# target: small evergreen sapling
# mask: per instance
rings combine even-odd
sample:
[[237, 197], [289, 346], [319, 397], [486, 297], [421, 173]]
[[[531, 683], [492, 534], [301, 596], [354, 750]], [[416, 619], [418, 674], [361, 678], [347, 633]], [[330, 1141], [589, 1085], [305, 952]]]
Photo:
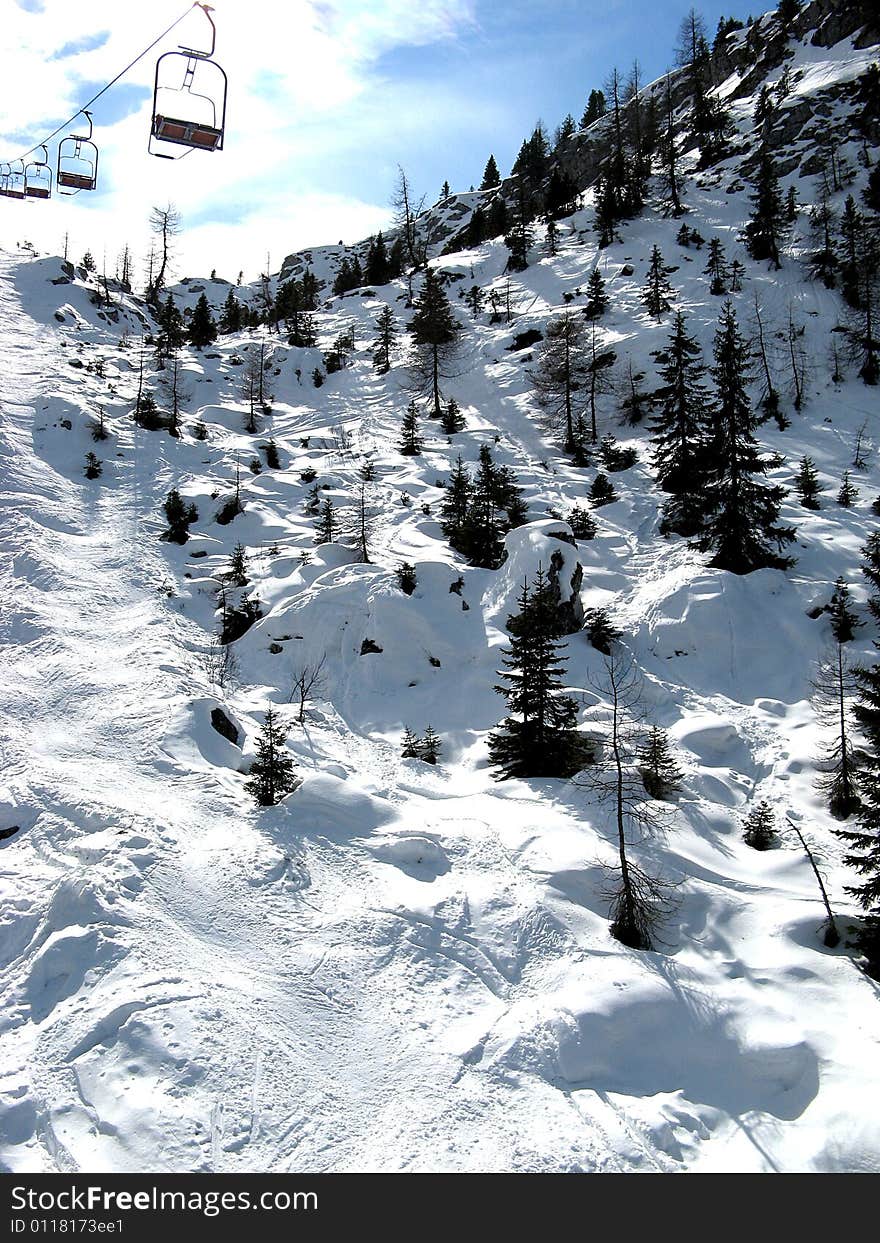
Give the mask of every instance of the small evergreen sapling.
[[589, 497], [592, 504], [597, 507], [615, 502], [618, 498], [612, 483], [604, 473], [598, 473], [589, 490]]
[[590, 512], [576, 503], [565, 518], [576, 540], [588, 541], [595, 537], [597, 529], [596, 521]]
[[603, 607], [596, 607], [586, 611], [584, 618], [584, 629], [591, 645], [598, 651], [610, 657], [612, 644], [621, 637], [621, 631], [614, 625], [608, 609]]
[[242, 587], [246, 586], [249, 581], [247, 570], [247, 557], [245, 548], [241, 543], [237, 543], [233, 551], [230, 562], [230, 566], [224, 577], [231, 586]]
[[271, 469], [280, 469], [281, 464], [276, 443], [272, 437], [263, 448], [265, 454], [267, 467]]
[[189, 527], [198, 517], [198, 511], [195, 504], [184, 502], [177, 489], [172, 489], [163, 505], [163, 509], [169, 526], [163, 536], [166, 540], [183, 545], [189, 537]]
[[316, 527], [316, 534], [315, 543], [319, 545], [334, 542], [337, 534], [337, 522], [335, 508], [330, 497], [326, 497], [321, 507], [319, 520]]
[[257, 757], [251, 766], [249, 779], [244, 786], [254, 797], [259, 806], [267, 807], [275, 805], [286, 795], [294, 790], [298, 783], [293, 764], [293, 759], [284, 746], [286, 735], [271, 706], [266, 711], [265, 721], [256, 743]]
[[839, 505], [845, 508], [851, 508], [859, 498], [859, 489], [850, 481], [850, 471], [845, 469], [841, 486], [836, 498]]
[[654, 799], [664, 800], [679, 791], [684, 774], [677, 762], [670, 742], [665, 732], [657, 726], [653, 726], [639, 752], [639, 767], [646, 792]]
[[853, 641], [855, 636], [854, 631], [863, 625], [851, 607], [851, 599], [849, 589], [843, 577], [838, 577], [835, 583], [835, 588], [828, 609], [832, 632], [837, 643], [842, 644]]
[[809, 456], [805, 456], [801, 461], [798, 473], [794, 482], [794, 490], [799, 497], [803, 507], [812, 510], [820, 510], [819, 497], [822, 491], [815, 465], [813, 461]]
[[442, 748], [441, 740], [430, 725], [428, 725], [421, 739], [419, 750], [420, 758], [425, 762], [435, 766], [439, 758]]
[[642, 300], [650, 315], [659, 323], [663, 315], [671, 306], [670, 299], [673, 295], [674, 291], [667, 278], [667, 270], [664, 266], [661, 252], [655, 244], [652, 248], [647, 280], [642, 293]]
[[763, 801], [753, 808], [743, 822], [743, 840], [752, 848], [762, 851], [772, 848], [775, 844], [776, 837], [775, 818], [772, 808], [767, 801]]
[[442, 430], [447, 436], [455, 434], [465, 429], [466, 423], [459, 406], [454, 398], [451, 397], [445, 408], [441, 422], [441, 426]]
[[102, 463], [92, 451], [86, 452], [86, 462], [84, 472], [87, 479], [95, 479], [101, 476], [102, 472]]
[[408, 727], [406, 727], [404, 733], [401, 746], [401, 758], [420, 758], [421, 739]]
[[418, 423], [418, 413], [415, 401], [411, 400], [403, 417], [401, 428], [401, 436], [398, 446], [399, 452], [405, 456], [419, 456], [422, 451], [422, 442], [419, 434]]
[[397, 569], [396, 574], [398, 585], [405, 594], [412, 595], [417, 585], [417, 577], [415, 569], [413, 565], [407, 562], [403, 562]]

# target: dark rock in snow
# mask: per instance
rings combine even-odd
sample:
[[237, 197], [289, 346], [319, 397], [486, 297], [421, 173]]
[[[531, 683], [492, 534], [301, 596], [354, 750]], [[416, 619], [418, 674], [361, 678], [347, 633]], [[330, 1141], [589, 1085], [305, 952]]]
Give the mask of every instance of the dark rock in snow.
[[361, 655], [370, 654], [378, 654], [383, 652], [383, 648], [375, 643], [372, 639], [365, 638], [361, 644], [360, 653]]
[[217, 707], [212, 710], [211, 715], [211, 725], [216, 731], [236, 746], [240, 746], [239, 737], [239, 731], [226, 714], [221, 708]]

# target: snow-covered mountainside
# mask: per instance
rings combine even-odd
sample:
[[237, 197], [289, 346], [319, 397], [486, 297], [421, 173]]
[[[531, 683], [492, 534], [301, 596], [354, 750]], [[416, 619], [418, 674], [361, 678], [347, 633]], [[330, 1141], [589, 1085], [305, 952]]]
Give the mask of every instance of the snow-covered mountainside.
[[[686, 216], [664, 216], [659, 193], [599, 251], [592, 189], [558, 225], [555, 255], [537, 235], [525, 271], [509, 273], [502, 239], [432, 257], [463, 327], [463, 347], [443, 395], [458, 400], [467, 428], [448, 437], [426, 416], [420, 455], [399, 453], [401, 419], [409, 401], [406, 280], [321, 300], [316, 348], [300, 348], [264, 325], [180, 351], [184, 413], [179, 437], [133, 422], [142, 332], [156, 330], [146, 306], [64, 263], [0, 249], [0, 531], [3, 575], [0, 808], [2, 891], [0, 1161], [7, 1170], [835, 1171], [880, 1169], [878, 985], [861, 970], [849, 938], [862, 913], [844, 889], [854, 878], [816, 778], [822, 743], [810, 682], [831, 635], [826, 605], [843, 575], [863, 625], [848, 648], [854, 662], [877, 659], [860, 564], [880, 486], [878, 398], [841, 354], [836, 379], [830, 350], [845, 311], [839, 293], [807, 278], [807, 211], [800, 209], [779, 272], [748, 257], [741, 236], [750, 208], [739, 155], [704, 172], [684, 161]], [[573, 611], [607, 606], [643, 679], [646, 716], [672, 738], [685, 776], [662, 831], [631, 842], [633, 860], [674, 887], [675, 905], [655, 951], [633, 951], [610, 936], [605, 868], [617, 860], [614, 811], [578, 778], [496, 781], [488, 765], [487, 736], [507, 712], [494, 687], [520, 589], [552, 563]], [[673, 317], [651, 318], [641, 301], [652, 245], [660, 246], [675, 296], [708, 360], [721, 305], [704, 273], [707, 252], [676, 241], [683, 222], [743, 264], [742, 288], [728, 294], [746, 333], [759, 296], [788, 429], [764, 422], [761, 446], [779, 455], [769, 479], [788, 488], [781, 521], [797, 528], [793, 568], [731, 575], [677, 536], [662, 536], [647, 424], [620, 420], [628, 367], [652, 390]], [[563, 309], [581, 309], [597, 263], [611, 302], [598, 327], [622, 388], [599, 396], [599, 431], [638, 451], [636, 464], [610, 475], [618, 499], [594, 509], [596, 538], [576, 541], [563, 517], [586, 500], [598, 466], [577, 467], [545, 425], [531, 377], [541, 347], [511, 348], [518, 334], [542, 334]], [[449, 546], [437, 516], [457, 456], [472, 468], [485, 444], [525, 492], [527, 520], [509, 532], [500, 569], [475, 568]], [[602, 655], [581, 631], [566, 636], [565, 681], [584, 733], [602, 739], [610, 722]], [[245, 785], [268, 707], [280, 716], [300, 785], [276, 806], [258, 807]], [[796, 93], [853, 81], [877, 55], [847, 37], [828, 48], [793, 40]], [[363, 488], [371, 523], [367, 564], [349, 537], [316, 545], [316, 518], [304, 512], [315, 486], [345, 520]], [[242, 366], [264, 346], [271, 411], [246, 432]], [[800, 826], [816, 854], [844, 937], [835, 949], [821, 943], [824, 911], [812, 868], [785, 817]], [[764, 799], [777, 812], [778, 848], [759, 852], [742, 841], [742, 819]], [[216, 642], [222, 612], [258, 599], [262, 615], [232, 644], [233, 670]], [[173, 487], [199, 511], [184, 545], [164, 541], [163, 504]], [[402, 732], [433, 727], [443, 743], [438, 765], [400, 757]], [[400, 329], [389, 372], [372, 364], [376, 317], [388, 306]], [[812, 457], [825, 491], [815, 512], [790, 490], [802, 456]], [[171, 289], [184, 312], [205, 292], [218, 313], [231, 286], [197, 278]], [[805, 369], [803, 408], [795, 410], [787, 367], [790, 316]], [[343, 252], [331, 247], [285, 266], [331, 280]], [[840, 146], [857, 179], [833, 195], [837, 206], [864, 184], [857, 138]], [[458, 293], [497, 291], [500, 315], [472, 314]], [[739, 134], [748, 134], [761, 80], [733, 105]], [[344, 367], [326, 375], [325, 354], [346, 333], [354, 339]], [[323, 660], [301, 722], [294, 681]], [[247, 586], [224, 581], [237, 544], [247, 552]], [[848, 509], [833, 500], [847, 469], [859, 495]], [[781, 183], [813, 197], [798, 164]], [[218, 523], [237, 481], [243, 512]], [[412, 595], [397, 583], [402, 562], [416, 570]], [[102, 461], [98, 478], [83, 475], [87, 451]], [[164, 406], [151, 355], [146, 382]]]

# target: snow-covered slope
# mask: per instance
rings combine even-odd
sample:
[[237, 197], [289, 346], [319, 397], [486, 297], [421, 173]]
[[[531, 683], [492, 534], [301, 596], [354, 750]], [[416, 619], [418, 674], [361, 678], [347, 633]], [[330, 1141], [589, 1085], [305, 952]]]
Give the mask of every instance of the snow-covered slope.
[[[612, 297], [603, 339], [650, 376], [670, 323], [653, 324], [638, 299], [652, 243], [662, 247], [681, 306], [708, 350], [721, 300], [708, 296], [703, 256], [674, 242], [680, 224], [651, 209], [597, 254], [590, 203], [560, 225], [558, 251], [510, 278], [513, 323], [469, 317], [461, 374], [449, 383], [469, 426], [449, 440], [427, 421], [424, 453], [407, 459], [395, 447], [408, 394], [401, 365], [382, 378], [370, 363], [375, 316], [385, 304], [405, 323], [404, 284], [330, 301], [317, 318], [323, 346], [351, 326], [357, 344], [350, 365], [315, 389], [309, 376], [322, 357], [259, 329], [183, 355], [189, 412], [178, 440], [131, 421], [141, 307], [119, 294], [108, 318], [79, 277], [63, 285], [61, 262], [0, 252], [0, 451], [4, 672], [0, 685], [0, 828], [19, 827], [2, 842], [0, 1158], [8, 1170], [876, 1170], [880, 1164], [877, 988], [844, 945], [828, 951], [816, 935], [824, 915], [808, 860], [792, 838], [762, 854], [742, 843], [741, 816], [762, 798], [801, 823], [817, 851], [843, 928], [855, 919], [839, 842], [814, 782], [819, 735], [809, 698], [812, 667], [830, 637], [827, 616], [811, 617], [842, 573], [866, 618], [858, 565], [880, 483], [877, 452], [854, 477], [861, 499], [848, 511], [832, 501], [864, 421], [877, 444], [877, 398], [853, 377], [833, 384], [826, 350], [841, 307], [836, 295], [804, 280], [793, 248], [779, 274], [749, 261], [737, 243], [747, 203], [710, 175], [688, 184], [689, 223], [742, 260], [747, 276], [734, 301], [744, 324], [756, 290], [771, 323], [797, 318], [810, 361], [807, 404], [786, 432], [765, 424], [762, 439], [785, 458], [773, 478], [789, 485], [799, 457], [811, 455], [828, 490], [816, 514], [787, 499], [782, 517], [798, 527], [795, 568], [736, 577], [713, 569], [683, 541], [660, 538], [644, 428], [621, 428], [615, 398], [603, 398], [603, 427], [640, 451], [639, 463], [613, 477], [619, 500], [596, 511], [598, 536], [578, 546], [584, 606], [609, 604], [643, 675], [652, 718], [677, 740], [686, 779], [665, 834], [634, 847], [635, 857], [674, 884], [679, 902], [658, 953], [631, 952], [609, 936], [602, 867], [615, 857], [612, 820], [578, 781], [494, 781], [487, 768], [486, 733], [504, 715], [495, 672], [521, 580], [557, 550], [572, 559], [562, 515], [585, 495], [596, 469], [576, 470], [541, 427], [528, 375], [529, 351], [508, 352], [511, 337], [579, 304], [597, 259]], [[456, 455], [473, 464], [483, 443], [518, 476], [531, 521], [510, 534], [501, 570], [469, 569], [442, 538], [436, 511]], [[264, 616], [234, 645], [239, 676], [222, 690], [210, 670], [218, 579], [241, 542]], [[374, 462], [372, 565], [342, 543], [314, 547], [314, 520], [304, 515], [307, 467], [342, 510], [352, 500], [365, 459]], [[258, 810], [243, 786], [265, 710], [272, 703], [285, 721], [301, 786], [276, 808]], [[567, 677], [587, 728], [602, 731], [601, 655], [578, 633], [568, 638]], [[244, 432], [238, 361], [262, 341], [271, 353], [272, 412], [256, 437]], [[506, 285], [501, 242], [434, 260], [463, 287]], [[184, 547], [161, 542], [163, 500], [175, 485], [200, 511]], [[432, 725], [444, 742], [439, 766], [399, 758], [401, 731]], [[324, 657], [324, 686], [300, 726], [289, 693], [297, 670]], [[245, 511], [225, 526], [214, 520], [239, 466]], [[270, 434], [279, 447], [280, 469], [247, 470]], [[403, 559], [416, 566], [416, 593], [404, 595], [393, 573]], [[237, 729], [236, 744], [211, 727], [218, 707]], [[875, 635], [866, 624], [852, 650], [869, 660]], [[110, 437], [96, 444], [89, 431], [100, 405]], [[82, 476], [88, 449], [104, 461], [100, 479]]]

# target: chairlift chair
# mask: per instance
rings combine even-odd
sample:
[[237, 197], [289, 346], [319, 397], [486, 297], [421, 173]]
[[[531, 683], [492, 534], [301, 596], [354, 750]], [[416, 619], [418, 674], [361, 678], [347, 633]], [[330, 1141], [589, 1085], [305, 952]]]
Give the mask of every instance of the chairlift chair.
[[31, 161], [24, 167], [24, 196], [29, 198], [50, 199], [52, 190], [52, 171], [48, 163], [48, 150], [44, 144], [38, 149], [43, 151], [43, 158]]
[[88, 135], [71, 134], [59, 142], [57, 164], [56, 183], [61, 193], [72, 195], [84, 190], [90, 191], [95, 189], [97, 184], [98, 148], [92, 140], [93, 126], [91, 113], [84, 110], [83, 115], [88, 119], [89, 127]]
[[[25, 198], [24, 179], [24, 166], [22, 161], [18, 159], [11, 162], [4, 162], [3, 169], [0, 173], [0, 194], [6, 197], [21, 199]], [[13, 166], [17, 163], [21, 167], [17, 169]]]
[[[212, 39], [210, 51], [202, 51], [182, 46], [159, 57], [156, 64], [153, 105], [153, 116], [148, 147], [150, 153], [160, 158], [177, 159], [193, 150], [218, 151], [223, 149], [226, 111], [227, 77], [222, 67], [212, 60], [216, 43], [216, 29], [210, 14], [213, 10], [209, 5], [197, 3], [211, 25]], [[175, 155], [156, 148], [162, 143], [187, 149]]]

